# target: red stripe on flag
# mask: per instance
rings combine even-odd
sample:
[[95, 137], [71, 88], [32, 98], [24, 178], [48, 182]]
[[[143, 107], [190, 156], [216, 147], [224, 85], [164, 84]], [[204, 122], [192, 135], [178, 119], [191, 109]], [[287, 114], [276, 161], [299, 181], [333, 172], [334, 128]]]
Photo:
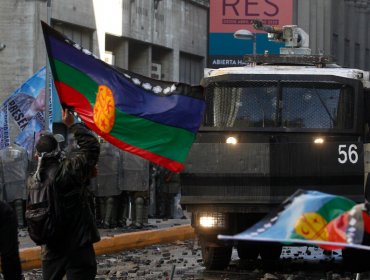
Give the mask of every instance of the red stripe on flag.
[[[112, 144], [123, 150], [124, 150], [142, 157], [166, 168], [174, 172], [179, 172], [185, 168], [183, 164], [153, 153], [143, 149], [138, 148], [134, 146], [128, 144], [116, 138], [109, 134], [102, 132], [95, 124], [93, 120], [93, 109], [90, 103], [86, 97], [81, 93], [75, 89], [59, 81], [55, 81], [55, 85], [60, 99], [61, 104], [67, 104], [72, 107], [73, 107], [87, 127], [88, 127], [102, 137]], [[66, 97], [68, 94], [68, 101], [66, 101]]]
[[109, 142], [121, 149], [140, 156], [157, 164], [163, 166], [168, 169], [174, 172], [179, 172], [183, 170], [184, 166], [183, 164], [169, 159], [142, 149], [136, 147], [128, 144], [114, 137], [109, 134], [103, 134], [105, 135], [100, 135]]

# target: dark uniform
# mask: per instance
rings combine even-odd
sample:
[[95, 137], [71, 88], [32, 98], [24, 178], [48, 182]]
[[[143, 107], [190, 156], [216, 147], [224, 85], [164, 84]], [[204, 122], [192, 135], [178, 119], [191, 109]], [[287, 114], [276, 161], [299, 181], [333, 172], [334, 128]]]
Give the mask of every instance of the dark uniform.
[[164, 218], [181, 218], [185, 215], [183, 215], [181, 207], [179, 203], [180, 189], [180, 173], [172, 172], [162, 167], [158, 167], [157, 184], [157, 204], [159, 217]]
[[1, 265], [3, 275], [5, 280], [15, 280], [22, 279], [20, 262], [19, 255], [18, 235], [17, 230], [17, 219], [15, 214], [11, 206], [4, 202], [0, 200], [0, 243]]
[[[148, 220], [148, 210], [149, 186], [149, 161], [142, 158], [133, 154], [127, 152], [121, 151], [122, 155], [122, 170], [120, 173], [120, 180], [119, 187], [124, 194], [126, 194], [126, 200], [121, 200], [126, 204], [129, 198], [131, 200], [132, 210], [131, 212], [132, 216], [132, 224], [136, 227], [142, 227]], [[120, 207], [124, 210], [125, 208]]]
[[120, 161], [120, 156], [119, 149], [107, 142], [101, 140], [98, 170], [98, 176], [94, 180], [94, 192], [97, 202], [97, 216], [99, 217], [100, 223], [104, 228], [111, 228], [117, 226], [117, 204], [120, 193], [120, 189], [118, 187], [118, 173]]
[[28, 164], [28, 160], [27, 153], [25, 149], [21, 147], [16, 145], [12, 145], [0, 151], [0, 155], [2, 164], [3, 190], [3, 199], [14, 207], [18, 220], [18, 224], [21, 228], [25, 226], [24, 217], [24, 206], [26, 198], [26, 183]]

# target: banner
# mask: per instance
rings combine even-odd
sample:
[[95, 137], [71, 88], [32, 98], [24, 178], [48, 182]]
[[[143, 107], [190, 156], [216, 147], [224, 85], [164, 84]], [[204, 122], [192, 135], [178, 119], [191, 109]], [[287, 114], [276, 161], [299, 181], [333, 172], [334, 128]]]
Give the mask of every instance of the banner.
[[[48, 105], [47, 107], [45, 103], [45, 84], [46, 68], [44, 67], [27, 80], [11, 94], [3, 105], [7, 108], [8, 112], [15, 122], [20, 130], [20, 131], [15, 140], [16, 144], [23, 147], [27, 150], [29, 156], [31, 156], [33, 152], [33, 148], [35, 143], [38, 139], [41, 131], [45, 130], [45, 110], [48, 109], [50, 113], [52, 112], [51, 105], [52, 104], [51, 99], [52, 94], [50, 94]], [[49, 130], [52, 130], [52, 119], [50, 116], [49, 123]]]

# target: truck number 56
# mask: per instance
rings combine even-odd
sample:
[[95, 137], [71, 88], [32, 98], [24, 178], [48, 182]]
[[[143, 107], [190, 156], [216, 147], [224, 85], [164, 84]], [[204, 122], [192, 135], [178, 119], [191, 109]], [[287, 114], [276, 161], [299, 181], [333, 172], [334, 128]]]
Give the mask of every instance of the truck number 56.
[[357, 163], [358, 159], [357, 146], [354, 144], [350, 144], [347, 149], [347, 145], [339, 145], [338, 148], [339, 157], [338, 158], [338, 162], [341, 164], [345, 164], [348, 160], [353, 164]]

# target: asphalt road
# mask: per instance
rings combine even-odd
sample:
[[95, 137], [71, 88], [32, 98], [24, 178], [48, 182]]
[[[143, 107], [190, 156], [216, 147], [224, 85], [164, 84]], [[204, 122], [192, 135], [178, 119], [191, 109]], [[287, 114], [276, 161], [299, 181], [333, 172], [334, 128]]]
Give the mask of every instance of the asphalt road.
[[[370, 274], [356, 275], [352, 273], [348, 273], [343, 271], [339, 271], [341, 258], [340, 251], [335, 251], [330, 255], [325, 255], [322, 250], [311, 247], [284, 247], [281, 260], [273, 265], [267, 265], [256, 262], [251, 269], [251, 263], [243, 263], [238, 259], [236, 251], [234, 250], [230, 266], [225, 271], [207, 271], [202, 264], [201, 251], [195, 238], [194, 240], [180, 241], [168, 244], [153, 245], [145, 248], [126, 251], [115, 254], [97, 256], [98, 268], [98, 272], [96, 279], [102, 280], [109, 279], [121, 280], [126, 279], [150, 280], [161, 279], [168, 280], [172, 279], [177, 280], [232, 280], [252, 279], [271, 280], [275, 279], [282, 280], [369, 280]], [[40, 269], [25, 272], [25, 280], [37, 280], [42, 279]], [[337, 266], [338, 271], [334, 271]]]
[[[233, 253], [232, 260], [229, 267], [223, 271], [207, 271], [202, 263], [201, 251], [197, 239], [195, 239], [167, 244], [161, 244], [149, 246], [141, 249], [129, 250], [114, 254], [97, 256], [98, 268], [96, 279], [114, 279], [118, 280], [131, 279], [145, 280], [152, 279], [202, 280], [251, 279], [306, 280], [370, 280], [370, 275], [365, 273], [360, 275], [346, 272], [340, 269], [341, 255], [340, 251], [334, 251], [330, 254], [324, 254], [321, 249], [310, 247], [284, 247], [280, 262], [266, 265], [258, 261], [254, 263], [247, 263], [239, 260], [235, 249]], [[152, 229], [170, 227], [176, 225], [190, 224], [190, 220], [168, 220], [152, 219], [146, 229]], [[25, 280], [38, 280], [43, 278], [39, 268], [24, 272]], [[35, 246], [29, 238], [26, 231], [20, 231], [20, 244], [22, 248]], [[137, 229], [116, 229], [100, 230], [102, 237], [130, 231], [137, 231]]]

